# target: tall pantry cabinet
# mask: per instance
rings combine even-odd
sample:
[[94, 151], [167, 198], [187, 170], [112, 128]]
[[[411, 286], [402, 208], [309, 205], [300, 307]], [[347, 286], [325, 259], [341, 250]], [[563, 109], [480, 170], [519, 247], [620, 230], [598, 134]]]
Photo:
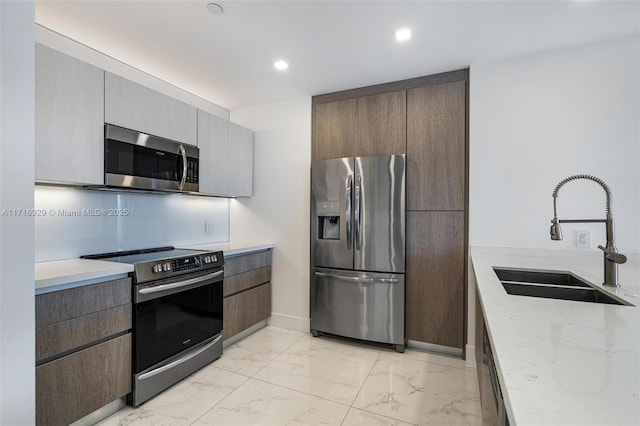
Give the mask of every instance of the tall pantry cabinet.
[[406, 268], [406, 340], [455, 348], [464, 351], [466, 318], [466, 272], [468, 212], [468, 69], [313, 97], [313, 126], [312, 159], [316, 160], [352, 156], [362, 156], [407, 153], [407, 245]]

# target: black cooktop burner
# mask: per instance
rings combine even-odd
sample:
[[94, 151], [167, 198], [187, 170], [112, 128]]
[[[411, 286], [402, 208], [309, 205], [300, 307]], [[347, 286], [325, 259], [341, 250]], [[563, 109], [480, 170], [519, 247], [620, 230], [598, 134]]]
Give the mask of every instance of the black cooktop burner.
[[172, 246], [137, 250], [123, 251], [90, 255], [82, 256], [80, 258], [98, 260], [103, 260], [121, 263], [126, 263], [133, 264], [145, 262], [156, 261], [178, 257], [198, 254], [202, 254], [204, 250], [199, 250], [177, 249]]

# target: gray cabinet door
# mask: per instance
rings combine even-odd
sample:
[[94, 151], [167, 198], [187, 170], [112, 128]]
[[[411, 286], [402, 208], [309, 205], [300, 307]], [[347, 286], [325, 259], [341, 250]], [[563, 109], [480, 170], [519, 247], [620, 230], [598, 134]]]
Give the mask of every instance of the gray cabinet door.
[[104, 71], [93, 66], [44, 46], [36, 44], [36, 80], [35, 99], [36, 103], [35, 126], [35, 179], [41, 181], [51, 181], [82, 184], [104, 184], [103, 126], [104, 122]]
[[199, 190], [201, 193], [217, 195], [228, 195], [228, 166], [227, 137], [228, 121], [219, 117], [198, 109], [198, 146], [200, 151], [199, 166]]
[[228, 122], [228, 168], [229, 176], [228, 191], [229, 195], [238, 196], [252, 196], [253, 163], [253, 132], [249, 129], [245, 128], [234, 123]]
[[197, 108], [108, 72], [105, 72], [105, 122], [149, 134], [192, 145], [197, 145]]

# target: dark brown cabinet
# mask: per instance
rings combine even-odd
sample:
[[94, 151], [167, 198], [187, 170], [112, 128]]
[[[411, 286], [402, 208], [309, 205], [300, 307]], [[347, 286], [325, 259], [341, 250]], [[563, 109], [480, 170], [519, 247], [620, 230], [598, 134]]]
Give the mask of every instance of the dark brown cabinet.
[[90, 347], [36, 367], [36, 424], [49, 426], [60, 425], [67, 425], [127, 394], [131, 391], [131, 333], [124, 335]]
[[347, 99], [338, 101], [319, 104], [314, 106], [314, 118], [313, 123], [314, 143], [312, 149], [312, 159], [319, 160], [354, 156], [356, 151], [357, 131], [356, 123], [358, 118], [358, 99]]
[[260, 252], [236, 256], [225, 259], [224, 296], [224, 306], [223, 339], [228, 339], [271, 316], [271, 249]]
[[67, 425], [128, 394], [131, 390], [131, 325], [131, 280], [126, 278], [53, 292], [36, 296], [36, 424], [49, 426]]
[[466, 114], [465, 99], [465, 81], [447, 83], [416, 88], [407, 90], [407, 210], [465, 210], [466, 167], [465, 166], [465, 118]]
[[462, 349], [464, 341], [464, 269], [465, 255], [464, 212], [409, 211], [407, 215], [407, 261], [406, 284], [406, 339]]
[[369, 156], [391, 154], [401, 154], [406, 152], [406, 91], [402, 90], [359, 97], [323, 102], [314, 97], [314, 138], [312, 154], [314, 160], [359, 156]]
[[466, 293], [466, 265], [468, 238], [467, 225], [468, 183], [468, 70], [460, 70], [440, 74], [317, 96], [313, 98], [313, 125], [312, 158], [317, 160], [350, 156], [362, 156], [407, 153], [407, 223], [405, 332], [408, 340], [440, 345], [461, 349], [463, 354], [465, 349]]

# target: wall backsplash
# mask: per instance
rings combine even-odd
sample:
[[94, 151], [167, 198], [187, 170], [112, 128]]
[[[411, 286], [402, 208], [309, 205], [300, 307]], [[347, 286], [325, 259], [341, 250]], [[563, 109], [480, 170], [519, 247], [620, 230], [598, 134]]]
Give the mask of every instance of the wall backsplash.
[[[34, 205], [37, 213], [43, 214], [35, 217], [35, 262], [74, 258], [88, 254], [172, 245], [176, 246], [229, 241], [229, 200], [195, 196], [113, 192], [54, 187], [36, 186]], [[210, 234], [206, 234], [205, 221], [211, 224]]]

